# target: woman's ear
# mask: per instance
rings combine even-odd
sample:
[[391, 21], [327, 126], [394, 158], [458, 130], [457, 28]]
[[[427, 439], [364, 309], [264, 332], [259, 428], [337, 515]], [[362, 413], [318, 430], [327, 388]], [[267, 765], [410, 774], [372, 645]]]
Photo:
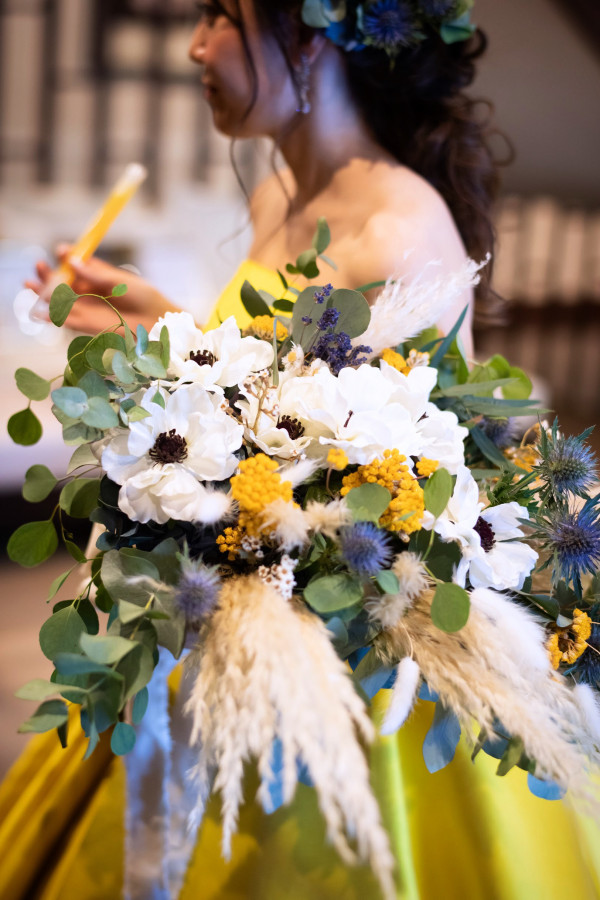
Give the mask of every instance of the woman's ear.
[[327, 42], [327, 39], [321, 31], [312, 29], [306, 29], [306, 33], [299, 36], [298, 43], [295, 49], [292, 60], [294, 65], [300, 65], [302, 55], [311, 67], [316, 62]]

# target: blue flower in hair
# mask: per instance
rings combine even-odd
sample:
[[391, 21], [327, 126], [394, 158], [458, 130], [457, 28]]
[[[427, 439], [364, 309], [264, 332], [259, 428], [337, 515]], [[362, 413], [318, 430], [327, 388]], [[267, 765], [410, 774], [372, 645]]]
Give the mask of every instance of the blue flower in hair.
[[417, 29], [412, 8], [406, 0], [376, 0], [378, 1], [359, 10], [360, 29], [364, 37], [364, 42], [373, 46], [384, 49], [390, 54], [394, 54], [403, 46], [407, 46], [413, 43]]
[[419, 5], [419, 9], [426, 18], [437, 19], [442, 19], [446, 17], [455, 9], [456, 5], [455, 0], [420, 0]]

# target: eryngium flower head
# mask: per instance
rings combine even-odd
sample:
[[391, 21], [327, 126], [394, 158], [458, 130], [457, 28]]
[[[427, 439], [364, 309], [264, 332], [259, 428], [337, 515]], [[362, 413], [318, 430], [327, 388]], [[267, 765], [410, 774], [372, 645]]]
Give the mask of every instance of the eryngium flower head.
[[587, 493], [594, 482], [596, 475], [596, 457], [592, 450], [584, 441], [581, 436], [564, 436], [560, 435], [554, 440], [549, 440], [543, 452], [543, 459], [540, 465], [540, 474], [552, 489], [555, 494], [562, 494], [569, 492], [580, 495]]
[[514, 418], [501, 418], [483, 417], [480, 426], [486, 435], [498, 448], [503, 449], [511, 445], [515, 436]]
[[358, 574], [366, 577], [374, 575], [389, 564], [392, 554], [389, 544], [389, 536], [371, 522], [358, 522], [350, 526], [342, 529], [340, 535], [341, 553], [348, 566]]
[[596, 688], [600, 688], [600, 623], [600, 603], [596, 603], [588, 612], [589, 616], [592, 621], [591, 629], [591, 633], [586, 642], [588, 646], [584, 652], [576, 662], [572, 670], [575, 677], [578, 682], [582, 682]]
[[193, 628], [198, 628], [204, 619], [210, 615], [217, 604], [220, 588], [220, 579], [217, 573], [217, 567], [208, 567], [199, 561], [193, 561], [184, 556], [182, 563], [182, 573], [181, 578], [176, 587], [174, 595], [175, 605], [184, 616], [188, 625]]
[[384, 49], [391, 53], [397, 52], [401, 47], [410, 45], [414, 37], [416, 29], [412, 8], [406, 0], [377, 0], [377, 2], [367, 5], [363, 13], [361, 25], [365, 43]]
[[568, 581], [578, 585], [583, 574], [588, 573], [594, 574], [600, 563], [600, 511], [593, 501], [589, 501], [578, 513], [562, 509], [554, 511], [546, 523], [546, 542], [548, 547], [556, 556], [560, 574]]

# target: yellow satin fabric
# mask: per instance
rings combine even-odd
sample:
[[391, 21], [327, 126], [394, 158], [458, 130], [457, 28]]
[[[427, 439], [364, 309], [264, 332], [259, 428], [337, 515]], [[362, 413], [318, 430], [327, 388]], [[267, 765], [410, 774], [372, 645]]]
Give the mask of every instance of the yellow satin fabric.
[[[497, 762], [480, 753], [473, 765], [468, 748], [461, 742], [452, 765], [432, 776], [426, 771], [420, 748], [432, 718], [433, 704], [421, 703], [398, 737], [380, 739], [371, 750], [372, 780], [398, 863], [396, 877], [398, 900], [596, 900], [600, 895], [600, 827], [564, 802], [543, 801], [529, 794], [524, 773], [515, 769], [502, 779], [494, 775]], [[81, 762], [85, 740], [76, 727], [72, 728], [70, 748], [63, 752], [54, 734], [35, 737], [0, 788], [0, 853], [0, 897], [9, 900], [115, 900], [122, 896], [124, 853], [124, 764], [111, 756], [106, 740], [86, 763]], [[234, 837], [232, 859], [225, 863], [220, 852], [219, 796], [211, 798], [179, 900], [380, 900], [378, 886], [367, 867], [347, 868], [326, 843], [324, 825], [313, 790], [300, 784], [292, 804], [268, 817], [253, 799], [257, 785], [256, 770], [249, 766], [238, 834]], [[233, 314], [242, 326], [249, 320], [238, 299], [243, 279], [276, 294], [280, 291], [278, 277], [254, 262], [244, 263], [216, 307], [221, 321]], [[374, 717], [381, 717], [388, 693], [381, 692], [374, 705]]]

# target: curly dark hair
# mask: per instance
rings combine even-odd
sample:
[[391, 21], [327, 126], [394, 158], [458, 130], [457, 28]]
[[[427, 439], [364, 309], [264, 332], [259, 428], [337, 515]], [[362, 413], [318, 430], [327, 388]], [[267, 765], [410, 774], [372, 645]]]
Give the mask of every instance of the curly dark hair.
[[[366, 124], [382, 147], [400, 162], [424, 177], [445, 198], [470, 256], [478, 260], [493, 252], [495, 235], [492, 219], [492, 207], [499, 185], [499, 164], [490, 145], [490, 137], [498, 132], [490, 126], [492, 109], [490, 102], [474, 99], [464, 92], [473, 82], [477, 61], [486, 50], [487, 38], [479, 28], [469, 40], [447, 45], [433, 29], [424, 41], [412, 47], [403, 48], [391, 65], [386, 52], [372, 47], [344, 53], [350, 88]], [[297, 74], [290, 57], [290, 47], [311, 32], [300, 20], [301, 0], [253, 0], [259, 25], [275, 37], [297, 88]], [[480, 322], [497, 314], [490, 285], [492, 268], [490, 264], [485, 270], [477, 294], [477, 316]], [[238, 15], [233, 21], [241, 31], [251, 71], [255, 73], [253, 61], [247, 44], [242, 17]]]

